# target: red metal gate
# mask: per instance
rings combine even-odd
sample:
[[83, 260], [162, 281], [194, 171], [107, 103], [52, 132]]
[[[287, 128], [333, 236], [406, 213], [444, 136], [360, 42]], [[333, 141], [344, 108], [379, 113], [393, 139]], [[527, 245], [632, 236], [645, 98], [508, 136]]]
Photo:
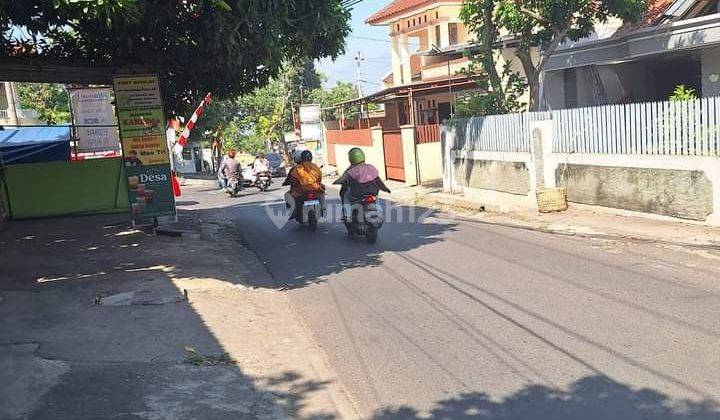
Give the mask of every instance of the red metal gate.
[[400, 181], [405, 181], [404, 162], [403, 147], [401, 133], [398, 131], [385, 131], [383, 134], [383, 143], [387, 178], [390, 179]]

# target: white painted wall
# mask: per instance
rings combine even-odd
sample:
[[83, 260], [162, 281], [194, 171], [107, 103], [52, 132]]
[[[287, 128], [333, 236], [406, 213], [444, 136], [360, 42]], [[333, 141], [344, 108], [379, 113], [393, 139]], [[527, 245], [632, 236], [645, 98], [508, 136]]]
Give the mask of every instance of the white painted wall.
[[[720, 157], [673, 156], [669, 155], [588, 154], [576, 153], [569, 154], [552, 152], [553, 134], [552, 121], [532, 121], [529, 129], [531, 137], [536, 128], [542, 134], [542, 154], [533, 148], [532, 153], [524, 153], [452, 150], [456, 131], [451, 127], [443, 126], [443, 184], [445, 192], [462, 193], [469, 199], [490, 200], [511, 210], [513, 206], [536, 206], [535, 195], [539, 181], [536, 175], [536, 163], [541, 158], [543, 163], [542, 177], [546, 188], [556, 187], [555, 173], [557, 168], [571, 164], [580, 165], [693, 171], [703, 171], [713, 185], [713, 213], [706, 220], [706, 224], [713, 226], [720, 226]], [[530, 173], [531, 191], [526, 197], [502, 193], [476, 189], [460, 186], [454, 178], [453, 163], [456, 158], [513, 162], [524, 162]]]

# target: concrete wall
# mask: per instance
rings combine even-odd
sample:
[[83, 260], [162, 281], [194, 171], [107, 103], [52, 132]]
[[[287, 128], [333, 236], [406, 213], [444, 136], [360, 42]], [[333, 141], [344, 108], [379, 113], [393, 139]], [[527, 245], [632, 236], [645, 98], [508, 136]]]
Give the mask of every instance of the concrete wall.
[[713, 184], [703, 171], [656, 169], [658, 168], [641, 168], [611, 167], [592, 165], [572, 165], [560, 165], [556, 169], [556, 185], [568, 187], [568, 200], [572, 202], [618, 208], [628, 210], [703, 221], [713, 213]]
[[367, 163], [373, 164], [380, 171], [380, 175], [384, 180], [385, 176], [385, 163], [382, 133], [382, 128], [376, 127], [371, 129], [372, 142], [372, 146], [357, 146], [349, 144], [334, 144], [337, 169], [339, 173], [343, 172], [350, 166], [347, 156], [350, 149], [354, 147], [361, 147], [365, 153]]
[[440, 142], [435, 142], [433, 143], [425, 143], [417, 145], [418, 164], [420, 172], [420, 183], [425, 183], [431, 181], [441, 180], [443, 176], [442, 163], [442, 150]]
[[[530, 122], [529, 133], [532, 149], [530, 154], [453, 150], [455, 133], [453, 127], [443, 127], [443, 184], [446, 191], [462, 191], [466, 196], [491, 191], [524, 195], [525, 203], [534, 203], [537, 188], [567, 187], [569, 202], [607, 207], [700, 221], [720, 227], [720, 157], [705, 157], [658, 155], [578, 154], [553, 153], [553, 124], [551, 120]], [[491, 197], [503, 200], [508, 197]]]
[[458, 153], [453, 153], [452, 169], [455, 186], [495, 191], [520, 195], [528, 195], [531, 191], [531, 178], [529, 160], [529, 153], [504, 153], [480, 152]]

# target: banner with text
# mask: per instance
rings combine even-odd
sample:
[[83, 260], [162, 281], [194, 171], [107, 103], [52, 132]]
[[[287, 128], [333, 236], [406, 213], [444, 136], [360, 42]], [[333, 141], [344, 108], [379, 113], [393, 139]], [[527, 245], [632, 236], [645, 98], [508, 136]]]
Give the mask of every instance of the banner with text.
[[150, 74], [150, 76], [119, 76], [114, 78], [115, 94], [122, 147], [127, 176], [132, 218], [136, 220], [172, 215], [176, 215], [175, 202], [172, 189], [170, 163], [166, 140], [164, 112], [158, 77]]
[[119, 141], [117, 124], [112, 104], [112, 88], [70, 88], [69, 92], [72, 107], [73, 121], [76, 126], [76, 133], [78, 140], [78, 152], [92, 152], [115, 151], [119, 150]]

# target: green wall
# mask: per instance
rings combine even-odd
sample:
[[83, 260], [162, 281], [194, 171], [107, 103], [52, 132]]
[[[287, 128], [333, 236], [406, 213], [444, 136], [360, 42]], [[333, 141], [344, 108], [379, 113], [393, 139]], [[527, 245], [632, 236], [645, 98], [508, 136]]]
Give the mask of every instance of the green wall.
[[128, 212], [128, 195], [122, 159], [98, 159], [76, 162], [56, 162], [5, 166], [4, 175], [9, 197], [10, 218], [25, 218], [120, 212]]

